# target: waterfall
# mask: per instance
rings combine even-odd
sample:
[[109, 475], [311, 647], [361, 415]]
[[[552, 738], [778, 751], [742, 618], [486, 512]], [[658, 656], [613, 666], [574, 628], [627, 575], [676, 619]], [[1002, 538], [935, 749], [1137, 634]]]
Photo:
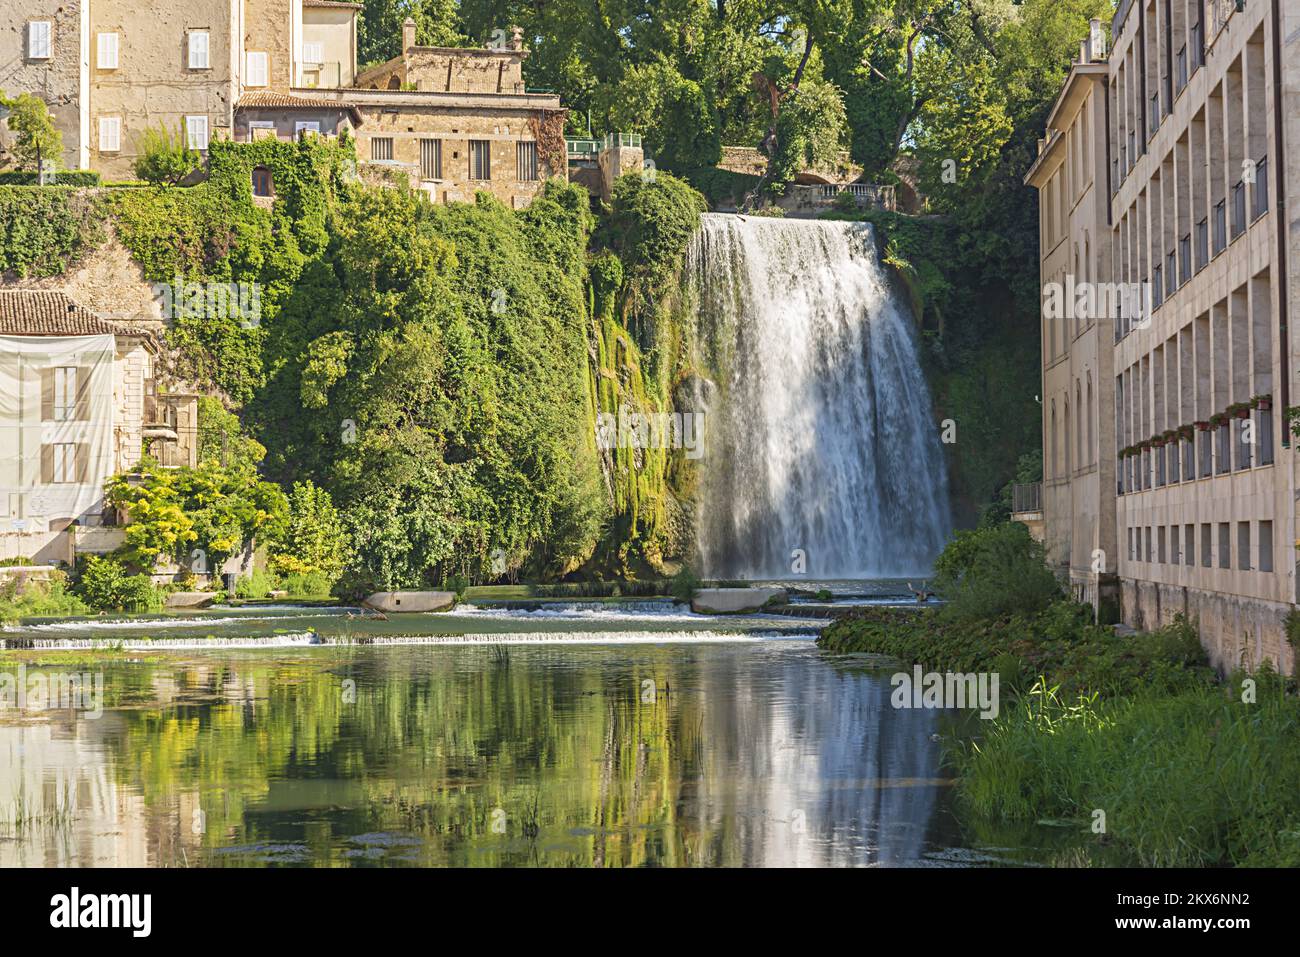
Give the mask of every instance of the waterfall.
[[695, 531], [701, 571], [708, 577], [779, 578], [862, 578], [924, 576], [944, 543], [949, 526], [947, 482], [938, 422], [934, 417], [907, 305], [899, 301], [878, 258], [874, 232], [869, 224], [706, 214], [687, 254], [687, 289], [694, 303], [701, 362], [718, 376], [717, 393], [707, 408]]

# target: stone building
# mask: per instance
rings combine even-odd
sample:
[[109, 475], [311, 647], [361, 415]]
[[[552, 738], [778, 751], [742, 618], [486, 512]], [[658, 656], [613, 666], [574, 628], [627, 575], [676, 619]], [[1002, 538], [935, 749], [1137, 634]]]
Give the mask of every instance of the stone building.
[[194, 465], [197, 442], [197, 398], [192, 395], [159, 393], [154, 374], [159, 345], [152, 335], [130, 325], [112, 322], [86, 309], [62, 292], [45, 290], [0, 290], [0, 558], [22, 557], [38, 561], [71, 561], [76, 551], [108, 551], [120, 544], [104, 505], [104, 483], [110, 476], [136, 468], [146, 450], [164, 465]]
[[[1108, 376], [1099, 363], [1096, 395], [1078, 392], [1073, 356], [1068, 378], [1061, 373], [1044, 321], [1044, 510], [1047, 544], [1054, 555], [1069, 554], [1074, 579], [1075, 538], [1088, 523], [1085, 504], [1063, 491], [1053, 459], [1073, 475], [1078, 462], [1061, 449], [1077, 449], [1080, 422], [1097, 422], [1098, 452], [1112, 480], [1100, 483], [1101, 509], [1113, 511], [1117, 541], [1119, 588], [1123, 622], [1139, 628], [1157, 627], [1182, 612], [1196, 621], [1211, 657], [1221, 669], [1270, 661], [1286, 671], [1294, 668], [1294, 651], [1285, 639], [1284, 618], [1296, 604], [1296, 471], [1286, 419], [1297, 353], [1288, 310], [1297, 290], [1300, 220], [1284, 201], [1297, 193], [1298, 160], [1286, 147], [1300, 141], [1300, 3], [1264, 0], [1239, 5], [1233, 0], [1122, 0], [1111, 23], [1112, 50], [1102, 59], [1094, 48], [1073, 68], [1061, 101], [1101, 67], [1105, 77], [1087, 80], [1091, 89], [1105, 91], [1104, 110], [1091, 114], [1086, 150], [1104, 157], [1101, 171], [1092, 161], [1101, 216], [1077, 215], [1078, 188], [1067, 188], [1063, 207], [1051, 155], [1071, 130], [1070, 111], [1058, 105], [1030, 181], [1039, 189], [1043, 236], [1064, 232], [1071, 260], [1079, 243], [1081, 268], [1094, 269], [1099, 293], [1130, 292], [1112, 298]], [[1059, 276], [1062, 263], [1057, 244], [1044, 242], [1043, 283]], [[1067, 381], [1073, 393], [1070, 415], [1061, 392]], [[1097, 347], [1104, 352], [1106, 330], [1099, 324]]]
[[36, 93], [45, 99], [64, 138], [64, 167], [94, 169], [110, 180], [130, 179], [145, 131], [162, 126], [202, 153], [214, 136], [246, 141], [269, 135], [289, 139], [307, 132], [325, 135], [355, 134], [362, 171], [390, 181], [398, 173], [437, 201], [471, 200], [478, 189], [490, 192], [512, 207], [526, 206], [548, 177], [568, 175], [563, 134], [565, 113], [556, 94], [527, 93], [521, 69], [527, 52], [516, 29], [509, 38], [500, 30], [485, 49], [454, 49], [417, 46], [414, 20], [404, 23], [401, 55], [388, 62], [357, 72], [357, 19], [362, 5], [331, 0], [188, 0], [176, 5], [132, 4], [124, 0], [76, 0], [58, 4], [45, 0], [0, 0], [0, 91]]
[[1096, 606], [1117, 601], [1116, 576], [1117, 545], [1114, 502], [1114, 433], [1100, 424], [1114, 418], [1108, 387], [1113, 377], [1113, 317], [1105, 309], [1091, 308], [1074, 293], [1108, 274], [1110, 267], [1106, 186], [1106, 151], [1095, 133], [1105, 129], [1107, 72], [1103, 39], [1099, 29], [1081, 51], [1048, 118], [1048, 134], [1025, 180], [1040, 190], [1040, 274], [1045, 293], [1041, 335], [1043, 372], [1044, 470], [1041, 500], [1048, 560], [1068, 582], [1075, 597]]

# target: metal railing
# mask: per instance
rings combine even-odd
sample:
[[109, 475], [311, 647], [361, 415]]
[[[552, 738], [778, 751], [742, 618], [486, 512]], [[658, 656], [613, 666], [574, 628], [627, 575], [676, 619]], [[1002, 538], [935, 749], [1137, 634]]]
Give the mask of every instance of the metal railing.
[[1038, 512], [1042, 512], [1042, 482], [1014, 484], [1012, 490], [1012, 511], [1017, 514]]

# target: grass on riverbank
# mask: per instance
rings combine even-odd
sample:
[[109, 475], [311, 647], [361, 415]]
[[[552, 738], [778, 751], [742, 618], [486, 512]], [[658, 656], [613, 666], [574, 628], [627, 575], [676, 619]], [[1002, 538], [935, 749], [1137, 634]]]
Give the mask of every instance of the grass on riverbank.
[[957, 774], [957, 803], [970, 825], [1054, 823], [1074, 828], [1079, 845], [1062, 861], [1153, 866], [1300, 866], [1300, 761], [1296, 755], [1300, 716], [1294, 681], [1266, 670], [1221, 681], [1208, 663], [1193, 625], [1181, 619], [1155, 632], [1120, 636], [1112, 628], [1092, 624], [1091, 610], [1046, 589], [1040, 549], [1021, 531], [1005, 526], [960, 534], [936, 564], [941, 593], [953, 601], [938, 609], [873, 609], [828, 625], [817, 644], [833, 652], [882, 654], [929, 671], [997, 673], [1003, 701], [1000, 718], [981, 723], [981, 738], [948, 742], [947, 760]]
[[1144, 866], [1300, 866], [1300, 764], [1294, 751], [1300, 730], [1300, 709], [1294, 696], [1286, 696], [1280, 678], [1260, 676], [1257, 703], [1242, 702], [1238, 682], [1213, 691], [1193, 690], [1170, 695], [1147, 689], [1112, 702], [1069, 702], [1043, 693], [1023, 696], [1015, 713], [995, 722], [986, 738], [953, 752], [960, 802], [975, 815], [1008, 821], [1069, 820], [1089, 834], [1100, 820], [1106, 829], [1095, 838], [1119, 851], [1118, 859]]
[[830, 652], [881, 654], [939, 672], [997, 672], [1002, 690], [1016, 695], [1028, 692], [1041, 675], [1047, 675], [1065, 697], [1097, 692], [1105, 696], [1128, 694], [1145, 687], [1167, 692], [1212, 686], [1215, 677], [1193, 628], [1182, 620], [1158, 631], [1119, 639], [1110, 627], [1091, 625], [1089, 607], [1059, 600], [1040, 613], [985, 619], [959, 619], [946, 614], [943, 608], [914, 609], [878, 608], [830, 624], [817, 643]]

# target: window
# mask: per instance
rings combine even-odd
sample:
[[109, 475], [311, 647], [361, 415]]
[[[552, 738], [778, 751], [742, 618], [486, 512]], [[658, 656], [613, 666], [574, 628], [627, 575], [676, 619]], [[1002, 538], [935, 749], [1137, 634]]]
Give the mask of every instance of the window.
[[1273, 558], [1273, 523], [1269, 521], [1260, 521], [1259, 526], [1259, 552], [1258, 569], [1263, 572], [1270, 572], [1274, 571]]
[[1169, 527], [1170, 541], [1170, 563], [1176, 565], [1182, 564], [1182, 560], [1180, 548], [1180, 532], [1181, 530], [1179, 525], [1173, 525]]
[[1238, 525], [1238, 569], [1243, 570], [1250, 570], [1251, 544], [1250, 525], [1249, 521], [1240, 521]]
[[276, 138], [277, 134], [274, 121], [258, 120], [250, 120], [248, 124], [250, 142], [269, 137]]
[[302, 58], [305, 63], [318, 65], [323, 63], [323, 44], [319, 42], [304, 42], [303, 47]]
[[517, 147], [517, 180], [521, 182], [537, 181], [538, 177], [537, 146], [536, 142], [530, 141], [528, 142], [518, 142]]
[[1157, 558], [1160, 564], [1165, 564], [1167, 561], [1166, 544], [1166, 529], [1164, 525], [1157, 527]]
[[320, 133], [320, 125], [319, 121], [295, 121], [294, 130], [294, 136], [295, 140], [300, 139], [303, 132]]
[[190, 69], [209, 69], [209, 31], [191, 31], [188, 35], [188, 65]]
[[491, 159], [490, 142], [481, 140], [469, 140], [470, 152], [470, 180], [491, 180]]
[[99, 148], [101, 152], [120, 152], [121, 126], [121, 117], [111, 116], [113, 117], [100, 117], [99, 122]]
[[1210, 523], [1202, 523], [1201, 528], [1201, 566], [1207, 568], [1211, 567], [1212, 563], [1212, 551], [1211, 528]]
[[273, 197], [273, 181], [270, 168], [259, 166], [252, 169], [252, 191], [254, 196], [265, 197]]
[[1267, 212], [1269, 204], [1268, 191], [1267, 158], [1261, 158], [1256, 165], [1255, 177], [1253, 187], [1253, 200], [1252, 219], [1257, 218]]
[[204, 116], [185, 116], [185, 126], [188, 149], [204, 151], [208, 149], [208, 118]]
[[425, 180], [437, 180], [442, 178], [442, 158], [441, 141], [436, 139], [420, 139], [420, 166], [421, 178]]
[[1187, 566], [1193, 566], [1195, 561], [1194, 550], [1195, 541], [1194, 536], [1195, 525], [1187, 523], [1184, 527], [1184, 556], [1183, 563]]
[[247, 52], [247, 59], [245, 85], [252, 87], [264, 87], [268, 85], [268, 54], [264, 52]]
[[33, 59], [49, 59], [52, 55], [52, 21], [31, 21], [28, 25], [28, 58]]
[[48, 483], [55, 484], [63, 484], [77, 482], [77, 446], [73, 443], [59, 443], [42, 447], [43, 459], [48, 454], [49, 458]]
[[1230, 523], [1221, 521], [1218, 525], [1219, 550], [1218, 565], [1219, 569], [1229, 569], [1231, 566], [1231, 556]]
[[118, 69], [118, 34], [114, 32], [97, 34], [97, 61], [98, 69]]
[[390, 137], [375, 137], [371, 139], [371, 159], [374, 161], [391, 161], [393, 158], [393, 139]]
[[74, 419], [76, 414], [77, 382], [77, 369], [73, 367], [56, 367], [53, 371], [53, 385], [54, 389], [53, 404], [53, 420], [58, 421], [70, 421]]

